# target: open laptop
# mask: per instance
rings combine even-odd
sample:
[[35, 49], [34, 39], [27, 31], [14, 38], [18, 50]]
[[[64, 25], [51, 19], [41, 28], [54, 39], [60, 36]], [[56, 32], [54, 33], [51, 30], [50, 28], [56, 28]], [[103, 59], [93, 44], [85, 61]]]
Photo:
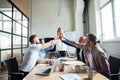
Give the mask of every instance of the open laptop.
[[56, 59], [54, 62], [53, 66], [50, 68], [51, 67], [47, 68], [41, 69], [37, 72], [35, 74], [39, 75], [43, 75], [48, 76], [49, 75], [56, 70], [56, 68], [58, 65], [60, 61], [60, 59]]

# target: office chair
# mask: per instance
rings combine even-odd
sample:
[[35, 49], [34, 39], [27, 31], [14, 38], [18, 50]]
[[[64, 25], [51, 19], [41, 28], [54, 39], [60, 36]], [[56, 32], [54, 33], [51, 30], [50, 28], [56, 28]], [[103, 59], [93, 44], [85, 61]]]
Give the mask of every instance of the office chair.
[[117, 57], [110, 56], [108, 62], [109, 60], [111, 74], [109, 74], [109, 76], [110, 80], [120, 80], [119, 78], [120, 74], [119, 69], [120, 71], [120, 58], [115, 58]]
[[5, 61], [7, 67], [8, 73], [8, 80], [22, 80], [24, 76], [24, 74], [20, 72], [19, 73], [18, 67], [18, 63], [15, 57], [12, 57], [6, 60]]
[[[77, 59], [85, 63], [85, 60], [83, 51], [82, 49], [82, 52], [80, 48], [76, 48], [76, 53]], [[80, 53], [80, 51], [81, 51], [81, 52]], [[80, 56], [80, 54], [81, 54], [81, 55]]]

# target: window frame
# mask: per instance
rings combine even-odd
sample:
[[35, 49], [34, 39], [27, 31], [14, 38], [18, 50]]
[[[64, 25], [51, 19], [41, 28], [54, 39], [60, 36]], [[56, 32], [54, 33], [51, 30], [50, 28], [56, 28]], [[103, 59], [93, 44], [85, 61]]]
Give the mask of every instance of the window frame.
[[[3, 23], [5, 21], [0, 20], [2, 21], [2, 30], [0, 30], [1, 33], [10, 34], [11, 36], [11, 48], [5, 48], [1, 49], [0, 47], [0, 53], [3, 51], [11, 50], [11, 52], [10, 56], [13, 57], [14, 55], [13, 51], [16, 50], [21, 50], [20, 54], [21, 56], [21, 63], [23, 60], [23, 55], [24, 49], [28, 48], [29, 44], [28, 40], [29, 32], [29, 18], [21, 11], [12, 3], [11, 4], [10, 0], [7, 0], [7, 2], [12, 6], [10, 8], [12, 9], [11, 13], [13, 14], [10, 16], [4, 13], [5, 12], [0, 10], [0, 15], [1, 13], [2, 17], [5, 16], [11, 20], [11, 32], [10, 32], [3, 30], [3, 26], [4, 28]], [[13, 22], [14, 22], [20, 25], [21, 27], [21, 31], [20, 32], [22, 33], [18, 34], [14, 33], [13, 30]], [[14, 47], [13, 40], [13, 36], [15, 36], [20, 37], [21, 41], [20, 45], [19, 43], [20, 47], [18, 47], [14, 48], [13, 45]], [[21, 22], [18, 21], [13, 18], [14, 10], [15, 8], [18, 12], [19, 10], [19, 12], [21, 15]], [[27, 28], [27, 34], [25, 37], [23, 34], [23, 27]], [[27, 25], [26, 27], [23, 23], [23, 20], [24, 22], [23, 17], [25, 17], [27, 21]], [[25, 44], [23, 44], [24, 42], [23, 43], [23, 38], [27, 40], [27, 43]], [[23, 46], [24, 45], [26, 46]], [[1, 58], [1, 55], [0, 57]], [[0, 61], [1, 63], [1, 60]]]
[[[120, 41], [120, 37], [117, 37], [117, 33], [116, 30], [117, 32], [116, 28], [116, 24], [115, 19], [116, 21], [115, 16], [115, 10], [114, 1], [116, 0], [109, 0], [108, 2], [101, 7], [100, 8], [100, 15], [101, 27], [102, 41], [107, 42], [109, 42]], [[103, 34], [103, 29], [104, 29], [102, 25], [102, 17], [101, 10], [109, 4], [110, 3], [111, 3], [112, 11], [112, 17], [113, 21], [112, 19], [113, 23], [113, 34], [114, 38], [113, 39], [105, 40], [104, 41]]]

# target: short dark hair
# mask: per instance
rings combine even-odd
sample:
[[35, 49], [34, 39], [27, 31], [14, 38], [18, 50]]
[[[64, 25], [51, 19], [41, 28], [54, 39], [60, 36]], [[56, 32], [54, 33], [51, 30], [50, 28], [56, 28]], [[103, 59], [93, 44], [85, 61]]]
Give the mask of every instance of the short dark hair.
[[38, 36], [34, 34], [35, 35], [31, 35], [29, 39], [29, 40], [32, 44], [34, 38]]
[[40, 38], [39, 41], [45, 40], [44, 39], [44, 38]]
[[93, 42], [95, 45], [96, 43], [97, 38], [95, 34], [91, 33], [88, 33], [87, 35], [89, 40]]
[[60, 26], [57, 30], [58, 31], [62, 29]]

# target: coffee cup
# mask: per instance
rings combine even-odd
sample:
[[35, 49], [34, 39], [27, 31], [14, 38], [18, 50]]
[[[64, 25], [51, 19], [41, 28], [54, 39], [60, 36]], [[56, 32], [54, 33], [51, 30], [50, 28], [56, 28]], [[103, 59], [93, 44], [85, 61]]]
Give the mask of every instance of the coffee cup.
[[62, 63], [63, 64], [59, 64], [58, 67], [59, 72], [63, 72], [64, 70], [64, 64]]

